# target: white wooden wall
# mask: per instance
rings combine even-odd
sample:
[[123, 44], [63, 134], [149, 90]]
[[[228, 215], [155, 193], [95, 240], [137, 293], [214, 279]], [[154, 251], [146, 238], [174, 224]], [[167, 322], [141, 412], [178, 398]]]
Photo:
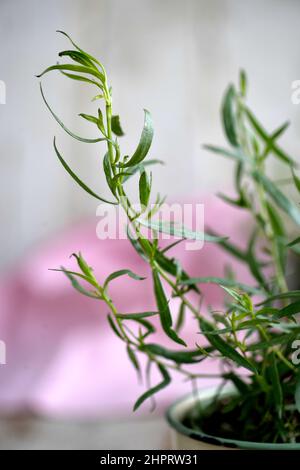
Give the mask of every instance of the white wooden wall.
[[[12, 262], [38, 241], [85, 214], [95, 214], [96, 202], [81, 192], [65, 174], [55, 158], [52, 146], [53, 134], [57, 136], [59, 147], [66, 158], [91, 186], [105, 194], [100, 162], [101, 148], [79, 143], [62, 134], [43, 105], [39, 94], [38, 81], [33, 76], [56, 59], [56, 52], [68, 47], [66, 40], [55, 33], [55, 29], [64, 29], [83, 47], [102, 58], [107, 67], [114, 91], [115, 110], [120, 113], [127, 134], [123, 149], [130, 152], [136, 144], [142, 124], [144, 106], [152, 111], [156, 132], [152, 155], [167, 161], [167, 166], [155, 171], [155, 188], [174, 197], [190, 193], [210, 192], [231, 184], [231, 164], [204, 152], [200, 145], [205, 142], [224, 143], [219, 118], [219, 106], [223, 91], [229, 81], [236, 80], [239, 68], [243, 67], [247, 70], [250, 82], [250, 101], [270, 130], [288, 118], [294, 121], [285, 145], [299, 158], [300, 106], [291, 105], [291, 81], [300, 78], [300, 2], [295, 0], [50, 0], [0, 0], [0, 78], [7, 84], [7, 103], [0, 106], [1, 165], [0, 206], [1, 213], [0, 260], [2, 266]], [[78, 112], [90, 112], [91, 90], [84, 91], [81, 86], [54, 74], [43, 81], [46, 95], [59, 115], [75, 130], [91, 136], [93, 131], [76, 116]]]

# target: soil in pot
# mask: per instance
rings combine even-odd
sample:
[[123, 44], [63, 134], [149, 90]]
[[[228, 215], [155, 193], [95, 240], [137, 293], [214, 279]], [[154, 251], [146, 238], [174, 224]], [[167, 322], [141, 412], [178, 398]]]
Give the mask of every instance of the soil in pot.
[[188, 413], [182, 421], [186, 427], [213, 436], [217, 436], [225, 439], [274, 443], [300, 443], [300, 413], [291, 405], [291, 409], [285, 413], [285, 429], [282, 429], [282, 425], [278, 419], [276, 419], [277, 411], [268, 407], [257, 397], [253, 400], [244, 401], [239, 397], [225, 397], [207, 406], [203, 407], [200, 401], [196, 401], [195, 405]]

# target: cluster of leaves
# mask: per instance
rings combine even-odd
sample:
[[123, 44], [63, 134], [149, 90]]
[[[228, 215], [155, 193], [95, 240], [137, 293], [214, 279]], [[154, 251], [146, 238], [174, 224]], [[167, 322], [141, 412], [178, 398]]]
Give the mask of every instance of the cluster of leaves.
[[[299, 238], [290, 241], [283, 217], [300, 226], [300, 210], [266, 174], [266, 160], [277, 157], [291, 173], [290, 183], [300, 192], [300, 180], [296, 174], [297, 163], [278, 145], [278, 140], [287, 127], [287, 122], [270, 134], [263, 127], [245, 102], [247, 85], [245, 73], [241, 72], [239, 87], [230, 86], [225, 95], [222, 108], [223, 127], [230, 147], [226, 149], [208, 145], [207, 149], [234, 161], [236, 198], [220, 195], [226, 202], [249, 212], [254, 219], [254, 228], [244, 251], [230, 240], [211, 231], [197, 233], [169, 222], [159, 222], [152, 220], [164, 201], [159, 194], [151, 205], [152, 174], [148, 171], [152, 164], [161, 164], [159, 160], [146, 159], [153, 139], [153, 127], [150, 113], [144, 109], [144, 124], [139, 143], [132, 155], [122, 155], [118, 139], [124, 135], [119, 116], [112, 114], [112, 92], [109, 86], [105, 69], [99, 61], [78, 47], [67, 34], [63, 33], [70, 41], [74, 49], [61, 52], [59, 57], [71, 59], [71, 63], [57, 64], [47, 68], [41, 75], [57, 70], [69, 78], [98, 89], [92, 101], [101, 101], [96, 115], [79, 114], [97, 128], [101, 136], [91, 140], [77, 135], [68, 129], [50, 107], [41, 88], [43, 100], [58, 124], [73, 138], [86, 143], [102, 142], [107, 146], [103, 158], [103, 171], [113, 199], [108, 201], [96, 193], [74, 173], [59, 151], [54, 139], [54, 149], [61, 164], [80, 187], [98, 200], [121, 206], [127, 215], [129, 241], [137, 252], [151, 267], [154, 296], [156, 300], [156, 311], [131, 313], [119, 312], [109, 294], [110, 283], [118, 277], [127, 275], [137, 281], [143, 281], [141, 277], [127, 269], [113, 272], [101, 285], [81, 254], [74, 254], [79, 270], [72, 272], [61, 266], [62, 271], [80, 293], [105, 302], [109, 310], [108, 321], [115, 334], [125, 343], [128, 356], [138, 374], [142, 374], [140, 355], [147, 356], [146, 374], [148, 389], [135, 403], [134, 409], [171, 383], [172, 372], [182, 373], [185, 378], [193, 380], [211, 375], [199, 373], [199, 365], [206, 357], [219, 359], [222, 365], [219, 375], [222, 384], [231, 381], [239, 392], [228, 404], [229, 409], [242, 409], [242, 419], [250, 433], [257, 424], [251, 418], [254, 409], [260, 409], [259, 426], [263, 431], [260, 439], [281, 442], [300, 440], [300, 374], [292, 360], [292, 343], [300, 335], [300, 325], [295, 317], [300, 311], [300, 291], [289, 291], [286, 279], [286, 268], [289, 251], [298, 251]], [[182, 268], [179, 261], [169, 256], [168, 252], [179, 240], [163, 249], [157, 238], [146, 238], [142, 229], [146, 226], [155, 233], [164, 232], [185, 239], [200, 239], [216, 243], [249, 268], [255, 283], [250, 286], [238, 282], [231, 273], [224, 277], [191, 278]], [[214, 283], [224, 290], [226, 301], [222, 312], [211, 311], [209, 316], [201, 313], [191, 299], [190, 290], [201, 299], [200, 286], [204, 283]], [[205, 347], [196, 344], [192, 350], [188, 348], [182, 336], [182, 327], [188, 313], [192, 315], [196, 330], [205, 340]], [[170, 340], [177, 344], [177, 348], [170, 349], [149, 340], [156, 329], [153, 318], [159, 318], [162, 329]], [[140, 205], [138, 211], [126, 194], [126, 182], [135, 175], [139, 176], [138, 190]], [[169, 287], [172, 296], [180, 298], [180, 308], [175, 321], [171, 312], [165, 286]], [[151, 366], [156, 367], [162, 380], [155, 386], [150, 385]], [[186, 366], [195, 365], [195, 372]]]

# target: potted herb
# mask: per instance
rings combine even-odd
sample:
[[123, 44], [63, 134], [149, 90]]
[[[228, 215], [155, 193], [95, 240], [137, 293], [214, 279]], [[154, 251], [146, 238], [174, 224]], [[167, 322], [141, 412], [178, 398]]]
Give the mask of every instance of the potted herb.
[[[300, 225], [300, 210], [267, 175], [266, 162], [275, 157], [290, 171], [290, 183], [300, 192], [300, 180], [295, 172], [297, 164], [278, 144], [278, 140], [287, 128], [287, 122], [269, 135], [245, 102], [247, 85], [245, 73], [241, 72], [239, 87], [230, 86], [225, 95], [222, 107], [222, 120], [229, 147], [225, 149], [209, 145], [207, 149], [235, 161], [236, 199], [221, 196], [229, 203], [249, 213], [255, 223], [246, 250], [239, 249], [232, 240], [212, 232], [197, 233], [169, 221], [157, 222], [154, 218], [162, 203], [160, 196], [150, 205], [151, 179], [149, 167], [158, 162], [147, 158], [153, 136], [151, 114], [146, 110], [143, 130], [135, 152], [130, 156], [123, 156], [119, 141], [123, 133], [119, 117], [112, 112], [112, 94], [104, 66], [95, 58], [78, 47], [67, 34], [63, 33], [71, 42], [73, 48], [59, 53], [63, 63], [50, 66], [39, 77], [51, 71], [58, 71], [70, 78], [97, 89], [96, 99], [101, 105], [95, 115], [80, 114], [99, 131], [99, 138], [89, 139], [78, 136], [66, 128], [50, 107], [41, 88], [42, 96], [46, 105], [56, 120], [70, 136], [82, 142], [91, 143], [101, 142], [106, 148], [103, 158], [103, 169], [112, 199], [108, 201], [87, 186], [72, 170], [62, 156], [54, 139], [54, 149], [59, 160], [65, 169], [81, 188], [99, 201], [121, 206], [128, 219], [128, 241], [151, 268], [154, 295], [157, 307], [155, 312], [119, 313], [110, 294], [110, 283], [118, 277], [127, 275], [138, 281], [142, 278], [122, 266], [101, 284], [82, 254], [74, 254], [79, 269], [73, 272], [64, 268], [60, 269], [70, 280], [74, 288], [83, 294], [106, 303], [110, 312], [107, 318], [112, 330], [123, 342], [129, 358], [137, 372], [141, 373], [140, 356], [147, 358], [147, 375], [153, 365], [161, 377], [157, 385], [150, 387], [135, 401], [134, 410], [170, 384], [174, 371], [189, 379], [201, 378], [198, 365], [201, 361], [213, 359], [220, 362], [220, 387], [189, 396], [171, 407], [167, 415], [175, 436], [174, 445], [178, 448], [229, 448], [300, 449], [300, 376], [298, 362], [300, 325], [296, 318], [300, 310], [300, 290], [289, 290], [287, 279], [287, 259], [290, 253], [299, 251], [299, 238], [293, 239], [289, 233]], [[242, 284], [232, 276], [221, 278], [191, 278], [168, 252], [174, 245], [162, 248], [157, 237], [145, 237], [144, 226], [154, 233], [165, 232], [183, 239], [201, 239], [207, 242], [219, 243], [224, 249], [248, 267], [254, 279], [252, 286]], [[226, 295], [223, 311], [203, 313], [195, 296], [201, 297], [201, 283], [217, 283]], [[189, 348], [181, 332], [182, 320], [189, 315], [202, 342]], [[139, 208], [133, 204], [126, 193], [126, 182], [135, 175], [138, 179]], [[157, 318], [166, 338], [175, 345], [169, 348], [150, 340], [157, 326]], [[171, 295], [180, 298], [179, 318], [175, 321], [169, 306], [166, 285], [171, 291]]]

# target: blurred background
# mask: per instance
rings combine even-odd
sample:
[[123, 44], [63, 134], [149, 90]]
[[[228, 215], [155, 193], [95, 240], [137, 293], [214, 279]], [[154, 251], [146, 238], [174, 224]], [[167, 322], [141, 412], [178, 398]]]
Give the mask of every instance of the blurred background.
[[[300, 38], [300, 3], [296, 0], [270, 0], [243, 2], [236, 0], [125, 0], [56, 0], [41, 2], [37, 0], [2, 0], [1, 5], [1, 78], [7, 85], [7, 104], [1, 107], [1, 211], [2, 215], [0, 253], [2, 267], [14, 261], [36, 242], [86, 214], [95, 214], [96, 203], [80, 191], [62, 170], [54, 157], [52, 139], [55, 134], [63, 153], [93, 188], [99, 186], [99, 147], [81, 145], [63, 134], [45, 108], [39, 93], [38, 80], [33, 76], [57, 61], [57, 52], [69, 47], [67, 40], [54, 31], [64, 29], [84, 48], [100, 58], [106, 66], [113, 86], [115, 112], [120, 113], [126, 134], [123, 145], [128, 151], [134, 149], [142, 126], [144, 106], [152, 112], [156, 131], [152, 155], [166, 161], [167, 166], [155, 171], [155, 188], [177, 197], [187, 193], [212, 192], [231, 183], [231, 163], [207, 153], [200, 147], [204, 143], [222, 143], [223, 138], [219, 115], [221, 97], [229, 82], [237, 81], [239, 68], [243, 67], [248, 73], [250, 103], [270, 131], [288, 118], [293, 122], [285, 146], [294, 155], [299, 147], [297, 139], [300, 123], [300, 110], [290, 102], [291, 82], [300, 76], [300, 57], [297, 45]], [[45, 94], [58, 115], [75, 131], [91, 135], [90, 126], [76, 115], [80, 112], [88, 112], [91, 90], [55, 74], [44, 78]]]
[[[116, 247], [105, 248], [110, 254], [103, 263], [101, 243], [95, 237], [97, 202], [81, 191], [65, 173], [54, 155], [52, 141], [54, 134], [65, 158], [89, 185], [103, 195], [108, 195], [101, 171], [101, 143], [96, 146], [79, 143], [64, 135], [43, 104], [35, 75], [57, 60], [57, 52], [69, 48], [68, 40], [54, 31], [65, 30], [81, 47], [97, 57], [105, 64], [113, 89], [114, 111], [119, 114], [126, 134], [122, 144], [125, 152], [131, 153], [137, 144], [143, 121], [143, 107], [151, 110], [156, 128], [151, 157], [165, 160], [166, 166], [154, 169], [154, 189], [169, 195], [172, 200], [198, 199], [207, 202], [210, 220], [222, 218], [223, 210], [211, 203], [210, 195], [220, 189], [230, 188], [232, 184], [232, 163], [203, 151], [202, 143], [224, 144], [219, 114], [221, 99], [229, 82], [237, 82], [240, 67], [246, 69], [249, 81], [249, 102], [270, 132], [287, 119], [292, 122], [288, 135], [282, 139], [287, 151], [297, 159], [299, 154], [300, 107], [291, 103], [291, 83], [300, 78], [300, 3], [296, 0], [254, 0], [250, 2], [233, 0], [54, 0], [41, 2], [37, 0], [0, 0], [1, 79], [6, 83], [6, 104], [0, 104], [1, 128], [1, 195], [0, 268], [2, 273], [0, 288], [0, 335], [7, 343], [7, 364], [0, 367], [0, 406], [2, 414], [31, 413], [56, 417], [109, 416], [113, 408], [116, 416], [131, 416], [131, 404], [137, 393], [129, 388], [127, 397], [115, 395], [115, 403], [103, 398], [101, 393], [108, 397], [117, 386], [113, 374], [109, 387], [95, 377], [103, 375], [95, 358], [102, 353], [98, 346], [98, 308], [74, 296], [60, 277], [47, 272], [47, 268], [62, 264], [71, 252], [85, 247], [92, 259], [98, 254], [99, 271], [109, 273], [111, 266], [132, 261], [132, 254]], [[90, 90], [53, 72], [43, 78], [44, 93], [54, 110], [71, 130], [87, 137], [95, 137], [89, 125], [78, 117], [79, 112], [89, 113], [93, 108]], [[150, 302], [151, 291], [147, 288], [135, 305], [126, 298], [127, 308], [136, 308], [146, 300]], [[125, 358], [114, 363], [117, 372], [126, 363], [124, 375], [118, 386], [123, 387], [129, 367]], [[269, 170], [275, 175], [283, 172], [275, 165]], [[94, 379], [84, 386], [87, 370]], [[236, 221], [233, 215], [227, 228], [232, 230]], [[106, 342], [106, 348], [118, 347], [123, 358], [122, 348]]]

